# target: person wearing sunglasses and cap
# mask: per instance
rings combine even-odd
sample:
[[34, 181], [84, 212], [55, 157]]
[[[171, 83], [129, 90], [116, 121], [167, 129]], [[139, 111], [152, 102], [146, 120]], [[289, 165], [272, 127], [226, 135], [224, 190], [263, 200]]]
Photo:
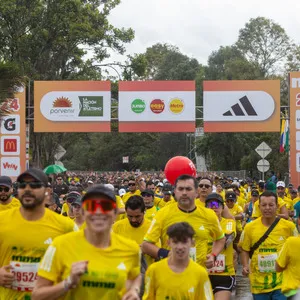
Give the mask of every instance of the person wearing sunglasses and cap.
[[131, 196], [138, 195], [140, 196], [141, 195], [141, 191], [138, 188], [138, 181], [132, 176], [128, 178], [128, 191], [124, 196], [123, 194], [122, 200], [125, 205], [127, 201]]
[[[140, 269], [140, 249], [137, 243], [112, 232], [112, 227], [117, 215], [117, 210], [115, 194], [109, 189], [102, 185], [93, 185], [82, 198], [82, 206], [84, 213], [86, 224], [86, 228], [78, 232], [65, 235], [54, 240], [52, 244], [48, 249], [40, 265], [38, 273], [38, 279], [32, 295], [32, 300], [36, 300], [49, 299], [53, 300], [62, 298], [66, 300], [77, 299], [93, 300], [96, 299], [107, 299], [138, 300], [141, 282]], [[64, 253], [68, 253], [67, 257]]]
[[21, 203], [21, 207], [10, 209], [0, 213], [0, 286], [2, 286], [0, 297], [2, 299], [30, 299], [32, 291], [36, 281], [38, 266], [41, 259], [54, 238], [58, 236], [78, 229], [73, 221], [53, 212], [45, 207], [46, 198], [50, 192], [47, 175], [41, 169], [32, 168], [19, 175], [17, 179], [18, 185], [18, 197]]
[[21, 206], [20, 201], [16, 198], [12, 196], [13, 191], [13, 187], [11, 178], [7, 176], [0, 176], [0, 211], [2, 211]]
[[[222, 218], [222, 212], [225, 206], [223, 198], [218, 193], [212, 193], [207, 196], [206, 201], [206, 207], [213, 210], [216, 214], [219, 220], [226, 239], [224, 250], [217, 256], [213, 268], [209, 269], [208, 270], [209, 275], [211, 282], [215, 300], [230, 300], [235, 281], [235, 272], [233, 259], [234, 253], [233, 244], [236, 234], [236, 224], [235, 220]], [[212, 245], [212, 241], [208, 243], [210, 252]]]

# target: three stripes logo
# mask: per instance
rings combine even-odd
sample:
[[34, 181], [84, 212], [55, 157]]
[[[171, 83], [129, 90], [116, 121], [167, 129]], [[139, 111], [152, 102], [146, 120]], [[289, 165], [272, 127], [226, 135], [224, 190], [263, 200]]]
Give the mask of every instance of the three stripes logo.
[[235, 104], [230, 107], [232, 108], [224, 113], [223, 112], [223, 116], [234, 116], [232, 115], [239, 116], [257, 116], [257, 113], [253, 107], [247, 96], [243, 96], [245, 97], [240, 98], [238, 103]]

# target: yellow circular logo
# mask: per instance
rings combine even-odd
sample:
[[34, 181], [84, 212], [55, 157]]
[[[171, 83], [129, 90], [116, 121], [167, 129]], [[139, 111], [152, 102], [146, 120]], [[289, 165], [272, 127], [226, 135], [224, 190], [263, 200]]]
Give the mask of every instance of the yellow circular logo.
[[180, 114], [184, 109], [184, 103], [181, 99], [177, 98], [175, 98], [171, 100], [169, 107], [171, 112], [175, 114]]

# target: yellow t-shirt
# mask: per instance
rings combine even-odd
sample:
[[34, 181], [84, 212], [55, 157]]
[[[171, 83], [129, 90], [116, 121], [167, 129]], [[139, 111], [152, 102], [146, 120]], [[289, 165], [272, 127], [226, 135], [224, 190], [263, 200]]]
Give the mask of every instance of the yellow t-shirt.
[[246, 199], [239, 196], [237, 198], [237, 202], [236, 202], [243, 210], [245, 206], [245, 205], [247, 202], [247, 200]]
[[285, 203], [288, 210], [293, 210], [293, 200], [291, 198], [284, 196], [283, 200]]
[[[243, 213], [243, 210], [241, 206], [239, 206], [236, 202], [233, 207], [234, 208], [228, 208], [230, 212], [234, 217], [239, 214]], [[242, 230], [242, 224], [241, 220], [236, 220], [236, 227], [237, 231], [241, 232]]]
[[[117, 195], [116, 198], [116, 202], [118, 210], [119, 209], [121, 208], [125, 208], [124, 202], [123, 201], [121, 197]], [[116, 221], [124, 219], [126, 213], [122, 213], [124, 214], [118, 214], [117, 218], [116, 216]]]
[[292, 290], [297, 290], [300, 286], [300, 259], [299, 255], [300, 243], [300, 237], [289, 237], [284, 244], [278, 256], [277, 263], [281, 268], [285, 268], [282, 273], [283, 275], [282, 286], [281, 288], [283, 293], [286, 293]]
[[159, 208], [158, 207], [154, 205], [152, 208], [146, 209], [145, 216], [145, 218], [149, 220], [150, 221], [152, 221], [159, 210]]
[[[293, 236], [298, 236], [298, 232], [294, 224], [290, 221], [281, 218], [279, 222], [275, 227], [266, 240], [255, 250], [251, 260], [250, 268], [251, 270], [249, 276], [251, 284], [251, 293], [267, 293], [281, 288], [282, 278], [282, 273], [275, 272], [275, 262], [280, 251], [288, 237]], [[246, 225], [240, 239], [239, 246], [245, 251], [250, 251], [250, 249], [263, 235], [268, 229], [262, 222], [261, 218], [259, 218], [247, 224]]]
[[97, 248], [88, 242], [85, 237], [84, 230], [79, 232], [71, 233], [57, 238], [48, 249], [41, 263], [38, 271], [38, 275], [51, 281], [56, 284], [63, 280], [69, 276], [72, 264], [79, 261], [89, 260], [87, 273], [81, 276], [80, 281], [77, 287], [68, 291], [64, 296], [58, 299], [70, 300], [77, 299], [102, 299], [104, 300], [121, 299], [125, 291], [126, 280], [133, 280], [140, 274], [140, 248], [137, 243], [112, 232], [111, 235], [111, 245], [106, 249]]
[[[233, 243], [232, 243], [225, 249], [223, 249], [221, 253], [217, 256], [216, 260], [215, 267], [207, 271], [212, 275], [229, 276], [233, 276], [235, 275], [235, 271], [233, 261]], [[235, 237], [236, 235], [236, 224], [235, 220], [222, 218], [220, 222], [223, 231], [225, 235], [229, 235], [233, 233]], [[207, 244], [209, 245], [208, 252], [209, 254], [211, 251], [213, 242], [211, 241]]]
[[140, 190], [136, 190], [134, 193], [130, 192], [127, 192], [127, 193], [123, 195], [122, 200], [125, 205], [127, 201], [131, 196], [138, 195], [140, 196], [141, 195], [141, 191]]
[[299, 200], [300, 202], [300, 198], [298, 197], [297, 197], [291, 201], [293, 201], [293, 207]]
[[67, 203], [65, 203], [67, 202], [63, 203], [62, 207], [61, 214], [67, 213], [68, 216], [69, 209], [70, 209]]
[[[259, 201], [255, 201], [253, 208], [252, 218], [256, 218], [261, 217], [261, 212], [259, 206]], [[282, 206], [286, 205], [286, 204], [282, 198], [278, 197], [278, 202], [277, 215], [280, 214], [280, 210]]]
[[210, 281], [206, 270], [191, 260], [190, 261], [186, 269], [181, 273], [176, 273], [168, 266], [168, 259], [163, 259], [163, 260], [153, 264], [147, 270], [145, 277], [145, 292], [142, 300], [153, 300], [178, 299], [199, 300], [197, 299], [206, 300], [212, 300], [213, 298]]
[[145, 218], [141, 226], [137, 227], [135, 227], [131, 226], [129, 221], [126, 217], [126, 219], [120, 220], [115, 223], [114, 224], [112, 228], [115, 233], [127, 238], [133, 240], [139, 244], [140, 245], [143, 241], [145, 235], [151, 224], [151, 223], [152, 222]]
[[[36, 221], [27, 221], [22, 216], [19, 208], [15, 208], [0, 213], [0, 267], [11, 264], [14, 268], [16, 273], [16, 279], [13, 284], [13, 287], [18, 288], [25, 291], [25, 289], [32, 290], [35, 282], [38, 265], [44, 254], [54, 238], [58, 236], [78, 229], [73, 221], [49, 210], [45, 208], [45, 213], [43, 217]], [[1, 288], [1, 299], [9, 299], [24, 300], [26, 296], [29, 297], [30, 293], [6, 288]], [[17, 280], [18, 276], [20, 274], [19, 280]]]
[[19, 200], [17, 198], [13, 197], [11, 200], [11, 202], [7, 204], [0, 204], [0, 211], [3, 211], [14, 208], [22, 206], [21, 205], [21, 204]]
[[201, 207], [205, 208], [205, 202], [203, 202], [198, 198], [195, 199], [195, 204], [197, 207]]
[[207, 252], [207, 243], [210, 239], [214, 241], [223, 238], [224, 235], [218, 219], [214, 212], [212, 210], [202, 207], [198, 207], [193, 211], [189, 213], [184, 212], [178, 208], [178, 204], [174, 203], [163, 208], [162, 210], [158, 211], [148, 231], [145, 236], [144, 240], [156, 244], [161, 239], [162, 248], [169, 249], [167, 242], [168, 238], [167, 231], [170, 225], [179, 222], [187, 222], [195, 229], [195, 239], [196, 245], [191, 251], [191, 256], [201, 265], [205, 264]]

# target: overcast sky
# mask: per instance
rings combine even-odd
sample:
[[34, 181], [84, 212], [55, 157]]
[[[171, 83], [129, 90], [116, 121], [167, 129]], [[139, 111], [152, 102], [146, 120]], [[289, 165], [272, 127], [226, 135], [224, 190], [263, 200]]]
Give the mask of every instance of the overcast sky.
[[[287, 33], [296, 43], [300, 44], [300, 0], [251, 0], [249, 1], [241, 0], [127, 0], [122, 0], [121, 4], [116, 7], [111, 13], [109, 20], [116, 27], [132, 27], [135, 31], [135, 40], [126, 46], [127, 54], [140, 53], [157, 42], [168, 43], [178, 46], [183, 53], [191, 57], [197, 58], [200, 63], [206, 64], [208, 57], [212, 51], [216, 50], [221, 46], [231, 45], [237, 40], [239, 29], [243, 28], [246, 22], [251, 18], [255, 18], [261, 16], [271, 19], [278, 23], [285, 29]], [[113, 54], [109, 61], [123, 61], [124, 57]]]

